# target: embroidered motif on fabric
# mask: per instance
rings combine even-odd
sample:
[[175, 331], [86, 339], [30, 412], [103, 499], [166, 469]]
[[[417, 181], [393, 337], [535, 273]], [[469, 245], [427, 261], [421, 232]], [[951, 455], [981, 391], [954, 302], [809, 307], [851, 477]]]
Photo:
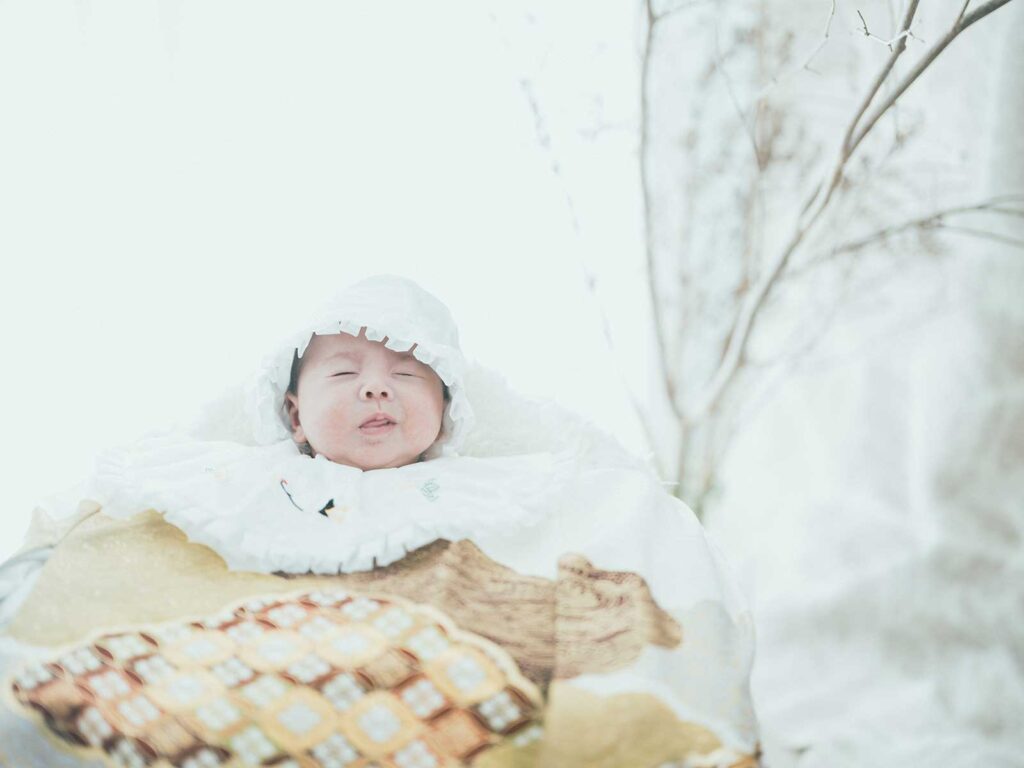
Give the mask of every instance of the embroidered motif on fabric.
[[439, 499], [440, 485], [437, 483], [436, 478], [431, 478], [420, 487], [421, 492], [428, 501], [436, 501]]
[[459, 628], [433, 609], [393, 596], [355, 594], [339, 590], [254, 598], [202, 619], [109, 633], [20, 670], [5, 681], [6, 693], [74, 751], [85, 752], [111, 766], [193, 766], [197, 768], [243, 765], [442, 767], [461, 765], [500, 743], [527, 744], [540, 737], [541, 698], [538, 689], [522, 675], [505, 650]]
[[303, 511], [302, 507], [297, 504], [289, 491], [287, 487], [288, 483], [287, 479], [282, 478], [279, 482], [279, 484], [282, 490], [288, 498], [291, 504], [298, 510]]
[[[317, 511], [318, 514], [338, 522], [343, 518], [344, 513], [348, 511], [347, 507], [336, 508], [333, 498], [326, 502], [324, 506]], [[295, 500], [288, 488], [288, 483], [287, 479], [282, 478], [279, 482], [280, 487], [287, 497], [292, 506], [301, 511], [305, 511]]]

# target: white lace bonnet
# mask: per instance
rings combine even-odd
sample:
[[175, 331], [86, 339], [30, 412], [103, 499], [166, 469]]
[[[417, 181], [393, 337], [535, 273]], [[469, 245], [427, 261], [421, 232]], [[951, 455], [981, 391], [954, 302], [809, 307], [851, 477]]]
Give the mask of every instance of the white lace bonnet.
[[257, 373], [246, 388], [245, 410], [257, 444], [268, 444], [292, 438], [285, 405], [285, 396], [290, 380], [294, 356], [304, 354], [312, 336], [345, 333], [356, 336], [364, 326], [366, 338], [372, 341], [387, 339], [384, 346], [395, 351], [407, 351], [415, 345], [413, 355], [434, 370], [448, 388], [450, 399], [444, 411], [441, 434], [425, 455], [427, 459], [456, 455], [473, 420], [473, 412], [465, 393], [466, 362], [461, 352], [457, 326], [447, 306], [412, 280], [392, 275], [377, 275], [357, 282], [342, 290], [316, 313], [310, 323], [284, 340], [273, 353], [267, 355]]

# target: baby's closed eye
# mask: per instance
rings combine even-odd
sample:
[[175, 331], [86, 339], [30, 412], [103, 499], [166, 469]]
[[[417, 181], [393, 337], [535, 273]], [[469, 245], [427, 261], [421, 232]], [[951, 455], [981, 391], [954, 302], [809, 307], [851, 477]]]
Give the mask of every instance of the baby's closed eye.
[[[351, 371], [343, 371], [330, 374], [333, 377], [353, 375], [356, 375], [357, 372]], [[407, 377], [421, 378], [419, 374], [408, 372], [396, 372], [395, 375]]]

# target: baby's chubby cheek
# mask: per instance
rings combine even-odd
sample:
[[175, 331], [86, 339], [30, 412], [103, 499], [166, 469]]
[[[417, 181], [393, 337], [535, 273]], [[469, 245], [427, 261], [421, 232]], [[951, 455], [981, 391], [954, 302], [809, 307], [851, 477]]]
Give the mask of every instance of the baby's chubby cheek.
[[345, 438], [346, 433], [353, 433], [352, 416], [345, 408], [334, 406], [336, 407], [310, 407], [303, 414], [302, 424], [311, 443], [315, 446], [317, 442], [334, 441]]
[[431, 446], [438, 437], [441, 427], [441, 421], [440, 417], [437, 418], [429, 417], [414, 424], [410, 430], [404, 437], [410, 446], [414, 447], [417, 453], [421, 453]]

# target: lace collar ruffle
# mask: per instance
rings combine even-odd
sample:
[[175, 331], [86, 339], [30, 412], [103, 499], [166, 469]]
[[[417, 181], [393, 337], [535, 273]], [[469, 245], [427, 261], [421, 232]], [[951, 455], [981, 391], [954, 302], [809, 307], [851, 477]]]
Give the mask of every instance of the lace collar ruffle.
[[146, 509], [156, 509], [193, 541], [209, 546], [224, 558], [231, 570], [329, 574], [367, 570], [397, 561], [409, 552], [442, 537], [450, 540], [499, 535], [534, 525], [565, 503], [577, 466], [569, 454], [535, 453], [495, 458], [445, 457], [397, 468], [366, 471], [301, 454], [288, 439], [268, 446], [246, 446], [229, 442], [201, 441], [178, 435], [157, 435], [101, 456], [94, 481], [96, 494], [110, 516], [128, 517]]

